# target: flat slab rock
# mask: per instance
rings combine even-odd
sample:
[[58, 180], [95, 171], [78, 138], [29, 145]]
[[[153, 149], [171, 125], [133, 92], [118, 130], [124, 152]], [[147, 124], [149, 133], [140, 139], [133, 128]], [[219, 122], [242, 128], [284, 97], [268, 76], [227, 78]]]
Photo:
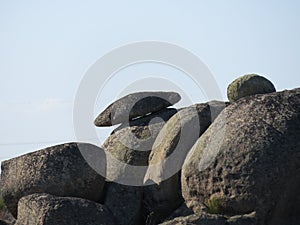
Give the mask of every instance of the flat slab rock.
[[181, 98], [179, 94], [174, 92], [140, 92], [134, 93], [121, 98], [110, 105], [102, 112], [99, 115], [94, 122], [95, 125], [100, 127], [103, 126], [110, 126], [118, 124], [125, 122], [125, 123], [135, 118], [139, 117], [144, 116], [150, 113], [156, 112], [173, 105], [178, 102]]
[[71, 197], [56, 197], [51, 195], [45, 194], [35, 194], [27, 196], [20, 199], [18, 209], [18, 218], [15, 225], [66, 225], [70, 224], [75, 225], [114, 225], [115, 223], [113, 217], [108, 209], [104, 206], [95, 202], [83, 199]]
[[[17, 205], [20, 198], [27, 195], [35, 193], [47, 193], [59, 196], [67, 196], [84, 198], [89, 200], [98, 201], [102, 196], [102, 192], [105, 183], [105, 179], [92, 169], [83, 157], [80, 151], [80, 148], [84, 149], [86, 155], [90, 154], [93, 159], [100, 150], [100, 148], [90, 144], [73, 143], [69, 143], [51, 147], [24, 155], [2, 162], [1, 169], [2, 169], [1, 180], [1, 191], [3, 199], [8, 209], [14, 217], [17, 217]], [[99, 165], [105, 167], [105, 159], [99, 160]]]

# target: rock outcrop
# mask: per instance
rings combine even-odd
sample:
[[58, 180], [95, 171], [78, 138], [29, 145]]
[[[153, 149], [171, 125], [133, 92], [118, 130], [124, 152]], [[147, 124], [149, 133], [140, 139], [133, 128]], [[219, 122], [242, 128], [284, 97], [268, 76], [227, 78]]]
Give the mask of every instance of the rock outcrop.
[[108, 225], [114, 225], [116, 224], [109, 210], [105, 206], [101, 205], [89, 200], [71, 197], [56, 197], [51, 195], [45, 194], [33, 194], [20, 199], [18, 207], [18, 218], [15, 225], [65, 225], [69, 224], [78, 225], [101, 225], [99, 224]]
[[[1, 168], [2, 172], [1, 177], [1, 193], [7, 208], [16, 218], [17, 214], [17, 205], [20, 198], [27, 195], [37, 193], [46, 193], [61, 196], [79, 197], [91, 200], [97, 201], [101, 198], [103, 189], [105, 182], [104, 178], [98, 174], [90, 167], [82, 156], [77, 143], [69, 143], [51, 147], [31, 153], [2, 162]], [[88, 144], [80, 144], [85, 145], [85, 149], [90, 149], [91, 153], [98, 150], [98, 147]]]
[[236, 215], [257, 211], [258, 225], [273, 225], [294, 224], [300, 220], [300, 198], [296, 191], [300, 189], [300, 128], [300, 88], [294, 90], [255, 96], [242, 99], [232, 104], [225, 109], [192, 148], [185, 161], [182, 172], [182, 192], [187, 205], [192, 208], [194, 212], [201, 213], [204, 208], [209, 208], [213, 204], [219, 214]]
[[240, 77], [235, 80], [228, 86], [227, 91], [227, 96], [230, 102], [236, 101], [237, 100], [243, 97], [249, 96], [257, 94], [264, 94], [269, 93], [277, 91], [276, 90], [273, 84], [267, 79], [263, 77], [256, 74], [249, 74]]
[[115, 125], [120, 123], [127, 122], [135, 118], [144, 116], [150, 113], [157, 112], [163, 109], [173, 105], [178, 102], [181, 98], [179, 94], [174, 92], [139, 92], [137, 93], [130, 94], [116, 101], [110, 105], [102, 112], [99, 115], [95, 120], [94, 123], [97, 126], [108, 126]]
[[[102, 148], [82, 143], [69, 143], [51, 147], [2, 162], [1, 191], [6, 207], [17, 219], [15, 225], [87, 225], [115, 225], [178, 225], [297, 225], [300, 220], [300, 198], [298, 192], [300, 185], [300, 88], [288, 91], [276, 92], [271, 83], [256, 75], [248, 75], [231, 84], [229, 92], [231, 104], [215, 101], [199, 104], [176, 110], [167, 107], [179, 101], [180, 96], [172, 92], [145, 92], [128, 95], [112, 104], [95, 120], [96, 125], [105, 126], [121, 123], [105, 141]], [[106, 180], [94, 170], [105, 172]]]

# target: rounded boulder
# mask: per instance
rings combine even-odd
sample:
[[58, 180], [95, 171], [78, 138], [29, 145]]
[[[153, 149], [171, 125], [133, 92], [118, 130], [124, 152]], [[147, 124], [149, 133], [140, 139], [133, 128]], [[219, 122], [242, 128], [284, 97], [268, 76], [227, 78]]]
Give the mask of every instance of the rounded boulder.
[[276, 90], [274, 86], [271, 81], [270, 81], [264, 77], [256, 74], [250, 74], [239, 77], [235, 80], [228, 86], [227, 91], [227, 96], [230, 102], [233, 102], [241, 98], [257, 94], [264, 94], [269, 93], [277, 91]]

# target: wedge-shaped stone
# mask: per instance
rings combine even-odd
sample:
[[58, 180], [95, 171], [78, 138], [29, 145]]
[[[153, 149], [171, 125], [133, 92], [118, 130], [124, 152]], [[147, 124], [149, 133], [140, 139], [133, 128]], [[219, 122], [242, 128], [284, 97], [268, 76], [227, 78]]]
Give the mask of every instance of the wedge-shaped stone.
[[173, 105], [178, 102], [181, 98], [179, 94], [174, 92], [140, 92], [134, 93], [121, 98], [110, 105], [102, 112], [99, 115], [94, 122], [95, 125], [100, 127], [103, 126], [110, 126], [122, 123], [127, 123], [131, 120], [135, 118], [144, 116], [150, 113], [157, 112], [165, 108]]

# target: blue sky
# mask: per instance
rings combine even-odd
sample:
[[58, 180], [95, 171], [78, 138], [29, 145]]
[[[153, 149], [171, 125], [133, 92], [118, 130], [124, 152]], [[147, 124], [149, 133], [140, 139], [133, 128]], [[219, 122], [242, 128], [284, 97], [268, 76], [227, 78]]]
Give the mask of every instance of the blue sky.
[[[93, 63], [102, 56], [117, 47], [137, 41], [154, 40], [176, 44], [193, 52], [207, 65], [213, 74], [223, 95], [223, 100], [226, 100], [226, 87], [234, 78], [247, 73], [257, 73], [265, 76], [271, 80], [278, 90], [300, 87], [299, 69], [300, 49], [300, 1], [239, 1], [235, 0], [221, 1], [172, 0], [158, 1], [52, 1], [8, 1], [0, 0], [0, 124], [0, 160], [6, 159], [58, 143], [75, 140], [72, 121], [72, 110], [76, 91], [84, 74]], [[126, 89], [127, 85], [138, 81], [139, 76], [163, 74], [165, 78], [183, 86], [189, 93], [195, 103], [209, 100], [199, 94], [184, 75], [173, 69], [155, 65], [147, 64], [133, 67], [119, 73], [120, 79], [115, 79], [107, 86], [105, 96], [95, 105], [95, 114], [114, 99], [120, 90]], [[99, 132], [99, 139], [105, 140], [108, 130], [104, 129]]]

